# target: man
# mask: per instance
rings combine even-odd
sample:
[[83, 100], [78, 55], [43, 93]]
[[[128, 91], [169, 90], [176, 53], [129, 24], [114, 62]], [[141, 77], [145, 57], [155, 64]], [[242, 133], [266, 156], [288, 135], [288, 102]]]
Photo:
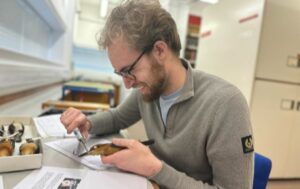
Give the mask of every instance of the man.
[[178, 189], [188, 188], [207, 189], [219, 188], [234, 189], [252, 189], [253, 169], [253, 156], [252, 133], [247, 104], [239, 90], [235, 87], [221, 79], [197, 70], [193, 70], [188, 62], [179, 58], [179, 53], [181, 46], [175, 23], [168, 12], [161, 8], [158, 2], [146, 0], [133, 0], [125, 2], [114, 9], [108, 19], [101, 36], [99, 44], [107, 49], [108, 55], [116, 74], [122, 76], [126, 88], [135, 88], [123, 103], [116, 108], [86, 118], [80, 111], [72, 108], [63, 113], [61, 120], [69, 133], [77, 126], [86, 137], [88, 133], [97, 134], [103, 134], [112, 133], [128, 127], [142, 118], [148, 138], [155, 139], [155, 144], [149, 148], [135, 140], [125, 139], [114, 139], [112, 143], [129, 148], [102, 158], [103, 163], [112, 164], [121, 169], [144, 176], [157, 183], [161, 188]]

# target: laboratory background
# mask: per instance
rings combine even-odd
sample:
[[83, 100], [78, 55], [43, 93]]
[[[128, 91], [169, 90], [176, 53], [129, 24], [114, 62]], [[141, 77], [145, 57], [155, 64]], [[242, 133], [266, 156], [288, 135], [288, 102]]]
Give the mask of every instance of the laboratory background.
[[[253, 130], [255, 152], [267, 162], [267, 166], [262, 168], [262, 172], [267, 189], [295, 189], [300, 188], [300, 30], [300, 0], [160, 0], [161, 5], [168, 10], [176, 22], [182, 45], [180, 56], [190, 61], [192, 67], [215, 75], [222, 78], [238, 87], [245, 97], [249, 106]], [[88, 115], [99, 111], [103, 111], [118, 106], [132, 90], [125, 88], [121, 77], [115, 74], [105, 50], [98, 47], [97, 41], [110, 11], [122, 1], [119, 0], [0, 0], [0, 120], [12, 117], [23, 117], [32, 118], [62, 113], [67, 107], [76, 107]], [[122, 132], [128, 137], [143, 140], [147, 138], [144, 129], [142, 120]], [[3, 177], [4, 183], [13, 182], [9, 175], [13, 173], [0, 172]]]

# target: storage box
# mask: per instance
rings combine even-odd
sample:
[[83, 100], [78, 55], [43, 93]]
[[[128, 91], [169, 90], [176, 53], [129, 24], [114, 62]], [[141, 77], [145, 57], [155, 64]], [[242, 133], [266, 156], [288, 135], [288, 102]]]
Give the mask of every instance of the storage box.
[[77, 81], [71, 81], [64, 84], [62, 90], [63, 90], [63, 94], [62, 99], [65, 100], [73, 101], [88, 102], [105, 103], [112, 106], [114, 105], [114, 89], [113, 85], [109, 84], [106, 84], [98, 82]]
[[18, 143], [16, 141], [15, 143], [15, 147], [13, 155], [11, 156], [0, 157], [0, 172], [7, 172], [23, 170], [39, 168], [42, 166], [42, 158], [43, 152], [41, 140], [42, 139], [38, 139], [37, 142], [39, 148], [39, 152], [37, 154], [27, 155], [19, 155], [19, 147], [24, 143], [26, 138], [31, 138], [38, 137], [38, 134], [32, 118], [28, 117], [0, 117], [0, 126], [3, 125], [7, 127], [10, 124], [14, 121], [17, 122], [21, 122], [23, 123], [25, 128], [24, 133], [22, 137], [22, 141]]

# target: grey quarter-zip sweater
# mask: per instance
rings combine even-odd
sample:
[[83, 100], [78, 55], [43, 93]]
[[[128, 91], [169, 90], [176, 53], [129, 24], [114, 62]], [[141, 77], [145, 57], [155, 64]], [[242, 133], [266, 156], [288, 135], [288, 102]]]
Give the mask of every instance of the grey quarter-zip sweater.
[[149, 178], [159, 184], [160, 188], [175, 189], [252, 189], [254, 162], [254, 158], [251, 123], [247, 104], [242, 94], [236, 87], [221, 79], [201, 71], [192, 69], [188, 62], [182, 60], [183, 65], [187, 68], [187, 77], [186, 82], [182, 89], [181, 95], [177, 99], [175, 103], [171, 106], [167, 115], [167, 123], [165, 127], [162, 120], [158, 101], [148, 102], [143, 101], [141, 94], [135, 90], [126, 98], [124, 102], [117, 107], [106, 112], [101, 112], [88, 117], [92, 125], [90, 132], [92, 134], [104, 134], [113, 133], [128, 127], [141, 119], [143, 120], [148, 138], [155, 139], [155, 144], [150, 147], [152, 152], [163, 162], [163, 166], [160, 172]]

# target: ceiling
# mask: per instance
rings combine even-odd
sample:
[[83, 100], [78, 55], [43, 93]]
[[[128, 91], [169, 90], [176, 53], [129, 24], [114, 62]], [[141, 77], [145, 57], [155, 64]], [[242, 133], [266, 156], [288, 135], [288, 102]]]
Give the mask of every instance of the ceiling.
[[[184, 4], [188, 3], [190, 7], [190, 14], [199, 15], [201, 15], [202, 10], [206, 7], [210, 5], [211, 4], [200, 2], [202, 1], [196, 0], [160, 0], [162, 4], [163, 3], [181, 4], [184, 3]], [[82, 3], [87, 4], [95, 6], [99, 6], [101, 0], [79, 0], [81, 4]], [[112, 7], [113, 7], [121, 2], [123, 0], [108, 0], [111, 8]]]
[[[81, 3], [94, 4], [100, 4], [98, 3], [102, 0], [80, 0]], [[109, 0], [109, 3], [113, 4], [117, 4], [123, 0]]]
[[[159, 1], [175, 2], [180, 3], [184, 3], [193, 4], [194, 7], [194, 5], [201, 6], [205, 5], [208, 3], [204, 3], [198, 0], [161, 0]], [[80, 0], [81, 3], [95, 4], [99, 4], [100, 3], [98, 2], [102, 0]], [[109, 3], [113, 4], [117, 4], [121, 2], [123, 0], [109, 0]]]

